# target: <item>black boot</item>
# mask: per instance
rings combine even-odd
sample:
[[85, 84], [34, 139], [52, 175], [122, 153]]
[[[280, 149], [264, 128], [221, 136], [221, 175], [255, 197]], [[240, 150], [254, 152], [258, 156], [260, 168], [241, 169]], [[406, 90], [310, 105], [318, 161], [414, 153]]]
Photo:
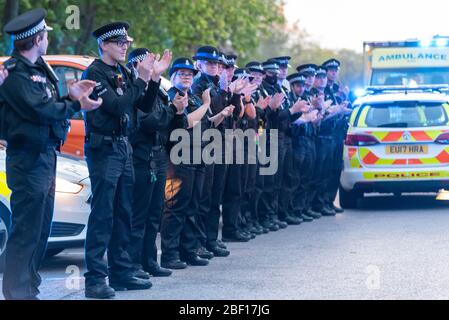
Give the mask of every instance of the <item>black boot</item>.
[[98, 284], [91, 286], [86, 286], [85, 291], [85, 297], [87, 298], [102, 299], [110, 299], [114, 297], [115, 297], [115, 290], [103, 282], [102, 284]]

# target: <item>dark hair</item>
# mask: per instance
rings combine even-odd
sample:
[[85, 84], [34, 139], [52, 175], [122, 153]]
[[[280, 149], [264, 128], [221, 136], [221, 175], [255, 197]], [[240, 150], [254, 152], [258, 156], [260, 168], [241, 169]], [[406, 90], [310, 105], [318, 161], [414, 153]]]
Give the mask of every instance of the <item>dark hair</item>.
[[43, 39], [45, 30], [42, 30], [33, 36], [25, 39], [19, 40], [14, 41], [14, 49], [18, 51], [28, 51], [32, 49], [35, 43], [36, 39], [42, 40]]

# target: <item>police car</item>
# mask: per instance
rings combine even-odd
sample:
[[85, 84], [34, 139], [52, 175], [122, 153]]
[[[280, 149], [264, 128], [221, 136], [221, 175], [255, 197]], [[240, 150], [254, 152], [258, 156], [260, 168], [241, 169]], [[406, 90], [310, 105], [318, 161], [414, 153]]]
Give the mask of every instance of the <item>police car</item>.
[[363, 197], [365, 193], [392, 193], [399, 195], [404, 192], [436, 192], [440, 189], [449, 187], [449, 96], [445, 94], [449, 89], [445, 84], [440, 86], [420, 86], [412, 88], [400, 87], [372, 87], [367, 89], [368, 94], [358, 98], [354, 103], [354, 108], [350, 118], [349, 128], [344, 149], [344, 169], [341, 176], [339, 193], [341, 206], [345, 208], [356, 208], [357, 200]]
[[[55, 205], [53, 221], [46, 255], [49, 256], [55, 255], [67, 248], [83, 246], [86, 235], [86, 227], [90, 211], [91, 193], [87, 167], [84, 161], [58, 154]], [[0, 151], [0, 272], [2, 272], [4, 267], [5, 252], [6, 242], [8, 237], [11, 220], [11, 214], [10, 201], [11, 191], [8, 189], [6, 181], [5, 162], [6, 153], [3, 146]]]

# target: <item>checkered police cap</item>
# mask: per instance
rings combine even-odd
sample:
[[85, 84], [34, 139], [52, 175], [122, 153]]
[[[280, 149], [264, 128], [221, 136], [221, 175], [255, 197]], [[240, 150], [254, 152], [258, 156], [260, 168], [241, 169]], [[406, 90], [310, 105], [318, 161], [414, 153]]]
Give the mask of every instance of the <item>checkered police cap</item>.
[[7, 23], [4, 28], [5, 32], [11, 35], [13, 41], [22, 40], [33, 36], [44, 30], [54, 30], [50, 27], [46, 25], [45, 19], [46, 15], [46, 10], [41, 8], [37, 8], [26, 12]]
[[129, 24], [126, 22], [114, 22], [103, 26], [95, 30], [92, 34], [98, 41], [119, 40], [123, 40], [132, 41], [134, 40], [130, 37], [128, 35]]

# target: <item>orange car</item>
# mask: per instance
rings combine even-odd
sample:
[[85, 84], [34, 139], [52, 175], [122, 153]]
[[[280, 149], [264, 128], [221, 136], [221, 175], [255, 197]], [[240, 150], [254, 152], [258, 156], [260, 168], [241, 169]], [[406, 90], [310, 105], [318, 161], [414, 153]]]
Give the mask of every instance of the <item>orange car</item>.
[[[88, 56], [66, 55], [49, 55], [43, 57], [53, 68], [59, 79], [58, 88], [60, 95], [64, 96], [68, 94], [66, 82], [73, 79], [79, 80], [84, 70], [93, 62], [94, 58]], [[80, 158], [84, 158], [84, 140], [85, 132], [83, 115], [80, 111], [74, 115], [70, 121], [71, 123], [70, 131], [66, 141], [61, 150], [62, 153], [68, 154]], [[0, 57], [0, 64], [9, 58], [7, 57]]]

